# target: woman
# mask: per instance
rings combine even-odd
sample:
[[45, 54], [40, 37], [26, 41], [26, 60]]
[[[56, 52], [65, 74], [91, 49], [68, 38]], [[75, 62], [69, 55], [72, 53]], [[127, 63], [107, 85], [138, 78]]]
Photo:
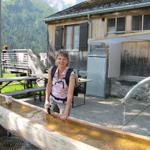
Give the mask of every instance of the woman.
[[49, 71], [48, 76], [48, 83], [46, 89], [45, 105], [46, 112], [47, 110], [48, 112], [49, 106], [51, 111], [58, 112], [59, 114], [59, 118], [64, 120], [65, 119], [69, 116], [72, 105], [73, 96], [75, 84], [76, 76], [73, 70], [69, 78], [69, 87], [67, 84], [65, 78], [66, 73], [69, 68], [69, 57], [67, 53], [63, 51], [60, 51], [57, 56], [56, 59], [56, 64], [57, 68], [52, 78], [52, 67]]

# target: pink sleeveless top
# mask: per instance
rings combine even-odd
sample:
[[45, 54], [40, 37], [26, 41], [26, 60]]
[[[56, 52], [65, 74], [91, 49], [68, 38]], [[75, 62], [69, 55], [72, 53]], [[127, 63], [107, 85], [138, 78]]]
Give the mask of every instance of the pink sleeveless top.
[[65, 80], [66, 73], [68, 69], [68, 66], [61, 75], [60, 73], [60, 75], [58, 78], [58, 67], [54, 75], [52, 82], [52, 86], [51, 95], [56, 102], [60, 102], [60, 103], [67, 100], [68, 87]]

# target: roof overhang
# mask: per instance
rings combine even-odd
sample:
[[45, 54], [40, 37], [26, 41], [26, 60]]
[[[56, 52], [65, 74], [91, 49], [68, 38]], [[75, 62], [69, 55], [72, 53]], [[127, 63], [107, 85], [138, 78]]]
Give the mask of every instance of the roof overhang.
[[71, 18], [84, 16], [89, 15], [101, 14], [113, 12], [125, 10], [127, 10], [141, 8], [146, 7], [150, 7], [150, 2], [145, 2], [147, 3], [137, 4], [139, 3], [132, 5], [121, 6], [110, 8], [105, 8], [97, 10], [88, 11], [77, 13], [69, 14], [58, 16], [46, 18], [44, 20], [46, 23], [50, 21], [55, 21], [63, 19], [67, 19]]

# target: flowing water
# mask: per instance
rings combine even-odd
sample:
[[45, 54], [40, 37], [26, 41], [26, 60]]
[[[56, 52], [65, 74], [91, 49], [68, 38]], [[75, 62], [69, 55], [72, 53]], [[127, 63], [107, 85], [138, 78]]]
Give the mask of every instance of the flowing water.
[[[138, 147], [138, 150], [146, 150], [150, 149], [150, 146], [148, 142], [141, 139], [138, 139], [139, 142], [136, 141], [136, 139], [129, 137], [128, 138], [126, 134], [122, 134], [111, 131], [112, 130], [103, 129], [82, 123], [73, 121], [74, 120], [67, 120], [63, 121], [51, 115], [45, 114], [43, 111], [35, 109], [25, 105], [23, 105], [14, 101], [12, 101], [11, 105], [6, 105], [5, 100], [1, 100], [1, 104], [0, 105], [7, 109], [8, 109], [24, 117], [29, 119], [34, 122], [36, 122], [42, 125], [49, 130], [52, 131], [60, 133], [63, 135], [79, 141], [93, 146], [102, 150], [133, 150]], [[23, 149], [26, 150], [26, 149], [27, 148]], [[125, 122], [125, 117], [124, 120]]]
[[126, 106], [127, 105], [123, 104], [123, 127], [126, 123]]

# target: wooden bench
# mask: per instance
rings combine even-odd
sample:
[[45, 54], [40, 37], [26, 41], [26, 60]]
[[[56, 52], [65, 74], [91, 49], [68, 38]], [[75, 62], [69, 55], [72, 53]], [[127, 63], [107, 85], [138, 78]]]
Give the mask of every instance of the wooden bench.
[[4, 94], [8, 96], [13, 96], [26, 94], [31, 93], [33, 93], [34, 101], [36, 100], [37, 91], [38, 93], [39, 91], [38, 96], [39, 94], [39, 100], [42, 101], [41, 97], [42, 95], [42, 91], [45, 91], [47, 89], [44, 87], [38, 87], [34, 88], [30, 88], [22, 90], [16, 91], [5, 93]]

